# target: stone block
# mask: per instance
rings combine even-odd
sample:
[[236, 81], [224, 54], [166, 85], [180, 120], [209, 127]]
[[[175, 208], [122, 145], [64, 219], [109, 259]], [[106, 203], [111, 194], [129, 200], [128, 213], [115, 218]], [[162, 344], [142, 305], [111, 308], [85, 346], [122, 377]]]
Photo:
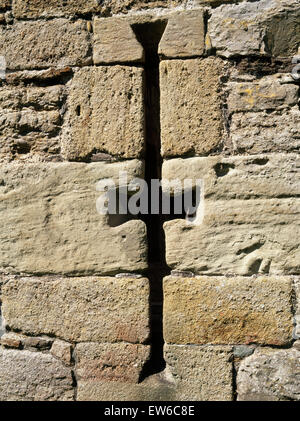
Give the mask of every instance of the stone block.
[[91, 51], [90, 35], [87, 29], [87, 23], [83, 20], [77, 20], [73, 22], [63, 18], [47, 21], [43, 20], [33, 21], [16, 21], [12, 27], [0, 26], [0, 55], [5, 57], [7, 66], [9, 70], [41, 69], [53, 66], [57, 67], [70, 66], [85, 66], [91, 63]]
[[186, 179], [201, 180], [202, 188], [200, 202], [195, 218], [192, 222], [179, 219], [166, 222], [164, 226], [166, 237], [166, 256], [168, 265], [174, 270], [190, 270], [196, 273], [212, 274], [249, 275], [260, 273], [279, 274], [295, 274], [300, 272], [299, 259], [299, 225], [298, 221], [299, 207], [299, 157], [295, 154], [275, 154], [226, 158], [222, 157], [176, 159], [165, 161], [163, 165], [163, 179], [171, 180], [178, 179], [182, 181]]
[[67, 342], [57, 339], [53, 342], [53, 344], [51, 348], [51, 354], [62, 361], [67, 365], [70, 365], [72, 360], [72, 345]]
[[248, 344], [255, 343], [267, 345], [284, 345], [291, 342], [293, 325], [291, 302], [292, 294], [292, 284], [289, 278], [256, 278], [238, 277], [234, 278], [216, 277], [197, 277], [193, 278], [167, 277], [164, 281], [164, 337], [167, 343], [174, 344]]
[[78, 278], [22, 278], [8, 281], [3, 289], [3, 313], [6, 323], [11, 329], [20, 331], [25, 334], [38, 335], [44, 334], [58, 337], [70, 342], [118, 342], [123, 341], [133, 343], [142, 343], [147, 340], [149, 333], [149, 284], [147, 279], [125, 278], [102, 278], [98, 277]]
[[243, 2], [239, 4], [225, 5], [213, 10], [208, 23], [208, 32], [212, 47], [216, 49], [217, 54], [225, 57], [229, 57], [251, 55], [270, 55], [278, 57], [291, 57], [296, 54], [300, 41], [300, 21], [299, 17], [300, 12], [298, 0], [283, 0], [279, 2], [276, 0], [262, 0], [254, 2]]
[[204, 40], [204, 16], [202, 10], [188, 10], [190, 11], [178, 12], [168, 16], [168, 22], [165, 30], [159, 45], [158, 52], [161, 56], [169, 58], [189, 58], [195, 56], [199, 56], [203, 55], [205, 49]]
[[236, 112], [253, 112], [271, 110], [283, 110], [297, 105], [299, 98], [299, 87], [294, 84], [281, 84], [279, 76], [276, 75], [272, 76], [266, 76], [257, 81], [249, 82], [232, 82], [228, 84], [228, 111], [230, 114]]
[[108, 153], [121, 158], [134, 158], [139, 157], [143, 154], [144, 146], [144, 116], [143, 93], [143, 70], [138, 68], [123, 66], [104, 66], [83, 69], [76, 73], [70, 85], [70, 91], [68, 99], [68, 109], [65, 119], [65, 123], [62, 136], [62, 155], [69, 160], [88, 156], [95, 151]]
[[182, 401], [192, 400], [193, 401], [228, 401], [232, 400], [233, 393], [232, 386], [232, 351], [230, 347], [207, 346], [195, 346], [189, 345], [185, 346], [171, 345], [165, 345], [164, 356], [168, 367], [174, 379], [177, 400]]
[[60, 151], [59, 133], [61, 126], [61, 114], [60, 109], [62, 105], [64, 96], [64, 88], [61, 84], [47, 87], [36, 87], [10, 86], [5, 85], [0, 88], [0, 108], [1, 112], [0, 123], [1, 142], [0, 151], [0, 161], [9, 161], [13, 159], [23, 160], [36, 159], [46, 159], [52, 156], [58, 155]]
[[160, 65], [161, 109], [161, 124], [162, 156], [167, 157], [191, 154], [206, 155], [219, 147], [222, 139], [224, 124], [222, 114], [222, 102], [220, 94], [220, 78], [225, 70], [225, 66], [221, 60], [212, 58], [204, 59], [178, 60], [163, 61]]
[[138, 41], [128, 21], [123, 18], [98, 18], [96, 17], [94, 21], [94, 48], [93, 59], [95, 64], [131, 62], [131, 63], [135, 62], [139, 63], [144, 61], [144, 50], [142, 46]]
[[143, 176], [143, 162], [132, 160], [119, 163], [109, 163], [101, 162], [89, 164], [79, 163], [47, 163], [27, 164], [14, 163], [2, 165], [0, 172], [1, 224], [3, 228], [0, 235], [0, 267], [11, 271], [10, 273], [83, 275], [88, 274], [105, 274], [140, 271], [147, 267], [146, 225], [139, 220], [120, 221], [119, 225], [111, 227], [109, 215], [102, 215], [98, 213], [96, 206], [98, 198], [104, 194], [96, 190], [98, 181], [105, 179], [113, 179], [119, 186], [119, 171], [127, 171], [128, 182], [134, 178]]
[[277, 350], [267, 348], [265, 349], [259, 349], [251, 356], [241, 362], [237, 376], [237, 390], [238, 394], [237, 401], [289, 401], [291, 400], [300, 401], [300, 353], [297, 349]]
[[50, 355], [41, 353], [25, 351], [7, 350], [0, 348], [0, 401], [72, 401], [74, 396], [73, 381], [70, 369], [66, 368], [63, 364]]
[[13, 0], [13, 13], [16, 18], [21, 19], [25, 18], [52, 17], [61, 17], [75, 15], [83, 15], [88, 13], [97, 12], [99, 8], [99, 2], [96, 0], [64, 0], [66, 1], [48, 0], [46, 2], [43, 0]]
[[77, 345], [75, 350], [76, 360], [76, 371], [78, 378], [82, 381], [92, 380], [96, 382], [120, 382], [138, 384], [143, 367], [150, 355], [150, 346], [136, 344], [120, 343], [112, 344], [104, 343], [100, 344], [94, 343], [82, 343]]
[[242, 154], [257, 154], [275, 152], [297, 152], [300, 148], [300, 114], [299, 107], [295, 106], [289, 110], [283, 111], [270, 111], [238, 113], [234, 113], [231, 118], [230, 135], [233, 146], [235, 152]]

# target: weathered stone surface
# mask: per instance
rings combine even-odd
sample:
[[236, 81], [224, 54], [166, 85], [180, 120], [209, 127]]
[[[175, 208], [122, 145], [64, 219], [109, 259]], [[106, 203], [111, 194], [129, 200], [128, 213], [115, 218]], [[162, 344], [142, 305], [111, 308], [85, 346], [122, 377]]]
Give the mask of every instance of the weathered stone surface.
[[141, 156], [144, 148], [144, 117], [143, 94], [143, 69], [123, 66], [86, 68], [76, 73], [70, 87], [70, 93], [68, 99], [68, 110], [66, 115], [62, 141], [62, 153], [68, 160], [87, 156], [94, 151], [104, 152], [124, 158], [133, 158]]
[[292, 284], [290, 279], [282, 278], [249, 278], [199, 277], [191, 278], [167, 277], [164, 281], [164, 337], [167, 343], [176, 344], [246, 344], [253, 343], [279, 345], [283, 345], [291, 342], [293, 325], [291, 304], [292, 290]]
[[189, 11], [175, 13], [169, 16], [167, 25], [159, 45], [158, 52], [161, 56], [169, 58], [178, 58], [198, 56], [203, 55], [205, 47], [204, 44], [204, 18], [202, 10], [191, 10]]
[[10, 7], [11, 3], [11, 0], [0, 0], [0, 9], [5, 9], [9, 7]]
[[216, 49], [217, 53], [222, 56], [229, 57], [240, 55], [270, 55], [284, 57], [292, 57], [295, 53], [296, 55], [300, 40], [300, 12], [298, 0], [263, 0], [255, 2], [245, 2], [235, 5], [224, 5], [212, 11], [212, 15], [208, 23], [208, 32], [212, 47]]
[[284, 274], [300, 273], [299, 259], [299, 200], [295, 197], [299, 195], [299, 156], [294, 154], [276, 154], [226, 158], [220, 157], [177, 159], [165, 161], [163, 165], [163, 179], [185, 179], [202, 180], [202, 195], [196, 217], [192, 224], [182, 220], [174, 220], [165, 223], [167, 264], [174, 270], [190, 270], [195, 273], [216, 274], [230, 274], [251, 275], [257, 273]]
[[[103, 0], [99, 1], [95, 0], [67, 0], [63, 2], [59, 2], [56, 0], [49, 0], [46, 2], [43, 0], [13, 0], [13, 9], [14, 15], [18, 18], [29, 18], [46, 17], [67, 16], [76, 14], [80, 15], [95, 12], [99, 12], [101, 15], [106, 16], [119, 13], [127, 13], [131, 10], [142, 9], [150, 9], [160, 7], [166, 8], [169, 7], [174, 7], [181, 4], [184, 4], [186, 0]], [[9, 0], [1, 0], [5, 2]]]
[[287, 350], [259, 349], [254, 354], [243, 361], [240, 366], [237, 377], [238, 401], [275, 401], [300, 400], [300, 352], [294, 348]]
[[141, 372], [144, 365], [149, 358], [150, 354], [150, 346], [123, 343], [111, 344], [81, 343], [76, 346], [75, 354], [76, 356], [76, 372], [79, 379], [83, 381], [92, 380], [96, 382], [107, 381], [130, 383], [138, 383]]
[[55, 340], [51, 348], [51, 354], [62, 361], [67, 365], [71, 365], [72, 353], [72, 346], [67, 342], [60, 340], [56, 339], [58, 340]]
[[198, 401], [207, 400], [214, 401], [219, 400], [223, 401], [232, 400], [232, 364], [230, 361], [232, 357], [231, 347], [195, 346], [191, 346], [165, 345], [164, 356], [167, 364], [174, 378], [176, 386], [176, 395], [178, 400], [187, 400]]
[[149, 334], [148, 324], [149, 320], [149, 287], [147, 278], [135, 279], [98, 278], [94, 277], [86, 278], [58, 278], [22, 278], [8, 281], [3, 289], [3, 312], [7, 325], [15, 330], [19, 330], [26, 334], [41, 334], [52, 335], [71, 342], [82, 342], [86, 341], [111, 342], [125, 341], [132, 343], [144, 342]]
[[297, 277], [294, 281], [295, 288], [296, 294], [296, 305], [295, 324], [296, 322], [294, 333], [294, 339], [300, 339], [300, 279], [298, 278]]
[[54, 66], [83, 66], [91, 63], [90, 40], [90, 35], [87, 30], [87, 25], [85, 21], [79, 20], [72, 22], [66, 19], [57, 19], [48, 21], [43, 20], [22, 22], [18, 21], [14, 23], [13, 28], [9, 27], [0, 27], [0, 55], [5, 57], [8, 69], [16, 70], [21, 69], [39, 69]]
[[61, 124], [61, 117], [60, 108], [62, 104], [64, 96], [64, 89], [62, 85], [42, 87], [2, 86], [0, 89], [0, 133], [1, 137], [0, 154], [0, 161], [8, 161], [13, 159], [26, 160], [35, 157], [42, 159], [59, 154], [60, 150], [59, 137], [59, 132]]
[[96, 12], [99, 8], [97, 0], [68, 0], [64, 1], [50, 0], [44, 1], [46, 0], [13, 0], [13, 12], [14, 16], [20, 19], [25, 18], [50, 17], [63, 16], [67, 16], [77, 14], [82, 15], [87, 13]]
[[249, 111], [253, 112], [258, 111], [275, 110], [282, 110], [297, 105], [299, 98], [299, 86], [291, 84], [281, 84], [280, 79], [278, 74], [273, 76], [266, 76], [257, 81], [251, 82], [230, 82], [228, 85], [229, 96], [228, 97], [228, 111], [230, 114], [234, 112], [245, 112]]
[[0, 348], [0, 401], [66, 401], [73, 400], [74, 391], [72, 386], [73, 384], [71, 371], [50, 355], [26, 351], [4, 350]]
[[259, 112], [234, 113], [231, 118], [230, 135], [233, 145], [234, 151], [238, 153], [244, 153], [255, 154], [273, 152], [298, 152], [300, 148], [300, 114], [299, 107], [296, 106], [286, 111], [276, 111], [269, 112], [265, 111]]
[[1, 336], [0, 344], [4, 347], [9, 348], [11, 348], [20, 349], [22, 345], [22, 341], [20, 335], [12, 333], [6, 333]]
[[95, 18], [94, 23], [94, 48], [93, 59], [95, 64], [109, 63], [136, 62], [144, 62], [144, 51], [142, 46], [138, 41], [128, 21], [123, 18]]
[[205, 59], [179, 60], [164, 61], [160, 63], [161, 107], [161, 123], [162, 155], [166, 157], [193, 154], [207, 155], [220, 145], [224, 125], [222, 115], [220, 91], [220, 78], [224, 73], [224, 65], [220, 60], [212, 58]]
[[139, 161], [133, 160], [120, 163], [100, 163], [85, 164], [81, 163], [23, 164], [13, 163], [0, 166], [0, 190], [1, 206], [0, 217], [2, 229], [0, 235], [0, 267], [8, 269], [13, 273], [47, 274], [107, 274], [121, 272], [138, 271], [147, 268], [146, 224], [139, 220], [132, 220], [113, 227], [109, 225], [110, 217], [98, 213], [96, 207], [97, 200], [103, 193], [96, 191], [97, 182], [103, 179], [112, 178], [118, 187], [119, 171], [127, 171], [128, 181], [143, 175], [143, 164]]
[[11, 332], [7, 332], [2, 336], [1, 341], [1, 345], [8, 348], [18, 348], [16, 349], [23, 348], [32, 351], [40, 350], [42, 351], [49, 350], [53, 343], [54, 339], [43, 337], [36, 337], [38, 336], [32, 337], [27, 336], [17, 333]]

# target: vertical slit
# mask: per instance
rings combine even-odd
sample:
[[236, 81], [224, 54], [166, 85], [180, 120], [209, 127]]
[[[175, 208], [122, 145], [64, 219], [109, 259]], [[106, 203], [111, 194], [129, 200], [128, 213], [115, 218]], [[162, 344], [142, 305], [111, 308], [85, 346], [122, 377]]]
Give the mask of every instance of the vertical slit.
[[[146, 145], [145, 168], [145, 178], [149, 188], [149, 204], [151, 199], [151, 179], [161, 179], [162, 167], [160, 128], [160, 106], [159, 63], [158, 46], [168, 21], [158, 20], [158, 21], [141, 24], [133, 25], [133, 29], [139, 42], [141, 43], [145, 51], [145, 141]], [[145, 364], [140, 377], [140, 381], [153, 374], [163, 371], [166, 365], [164, 360], [163, 349], [164, 342], [163, 335], [163, 323], [162, 319], [163, 315], [163, 278], [169, 273], [169, 269], [166, 263], [165, 256], [165, 241], [162, 215], [151, 215], [149, 211], [149, 215], [141, 215], [147, 227], [148, 247], [148, 267], [147, 276], [150, 282], [150, 327], [151, 353], [149, 361]], [[162, 193], [160, 191], [160, 202]]]

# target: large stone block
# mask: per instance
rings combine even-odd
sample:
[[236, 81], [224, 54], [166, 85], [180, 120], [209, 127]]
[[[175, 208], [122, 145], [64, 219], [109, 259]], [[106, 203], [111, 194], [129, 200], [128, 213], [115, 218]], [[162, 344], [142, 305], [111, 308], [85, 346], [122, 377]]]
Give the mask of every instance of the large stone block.
[[177, 60], [163, 61], [160, 65], [161, 107], [161, 127], [162, 153], [164, 157], [168, 157], [189, 154], [207, 155], [219, 146], [222, 138], [224, 124], [222, 116], [222, 105], [220, 93], [220, 78], [224, 72], [224, 65], [221, 60], [213, 58], [205, 59]]
[[14, 159], [27, 160], [33, 157], [47, 158], [60, 153], [59, 133], [61, 125], [61, 116], [60, 109], [62, 105], [64, 96], [64, 89], [62, 85], [57, 85], [46, 87], [39, 87], [7, 86], [3, 85], [0, 89], [0, 108], [1, 112], [0, 123], [1, 142], [0, 149], [0, 160], [3, 161]]
[[138, 41], [128, 21], [123, 18], [95, 18], [94, 23], [94, 49], [93, 58], [95, 64], [110, 63], [115, 63], [144, 62], [144, 51], [142, 46]]
[[68, 106], [62, 138], [62, 153], [68, 160], [87, 156], [95, 151], [108, 153], [123, 158], [133, 158], [142, 156], [144, 148], [144, 116], [143, 93], [143, 69], [124, 66], [84, 68], [76, 73], [70, 85], [70, 91], [68, 99]]
[[178, 58], [198, 56], [203, 55], [205, 47], [204, 42], [204, 16], [202, 10], [190, 10], [188, 11], [175, 13], [168, 16], [168, 22], [165, 30], [159, 45], [158, 52], [161, 56], [169, 58]]
[[274, 152], [298, 152], [300, 148], [300, 114], [299, 107], [295, 106], [289, 110], [283, 111], [270, 111], [238, 113], [234, 113], [231, 118], [230, 135], [233, 145], [234, 151], [240, 153], [256, 154]]
[[73, 381], [70, 369], [66, 368], [62, 363], [50, 355], [36, 352], [9, 350], [4, 350], [0, 347], [0, 401], [70, 401], [74, 399]]
[[164, 337], [167, 343], [176, 344], [246, 344], [253, 343], [279, 345], [288, 344], [292, 339], [293, 320], [291, 304], [292, 294], [292, 284], [290, 279], [282, 278], [253, 278], [239, 277], [235, 278], [215, 277], [205, 277], [183, 278], [170, 276], [164, 279]]
[[7, 69], [15, 70], [26, 69], [39, 69], [54, 66], [83, 66], [91, 63], [91, 52], [90, 35], [87, 29], [87, 23], [82, 20], [76, 20], [74, 23], [66, 19], [57, 19], [48, 21], [43, 20], [37, 21], [18, 21], [11, 27], [0, 26], [0, 55], [5, 57], [6, 61]]
[[76, 346], [76, 371], [78, 378], [82, 381], [91, 380], [97, 382], [109, 381], [118, 382], [138, 383], [144, 365], [149, 358], [150, 354], [150, 346], [123, 343], [111, 344], [81, 343]]
[[229, 57], [240, 55], [270, 55], [282, 57], [290, 57], [296, 54], [300, 41], [300, 12], [298, 0], [263, 0], [254, 2], [245, 2], [235, 5], [225, 5], [212, 11], [212, 15], [208, 23], [208, 32], [212, 47], [216, 49], [218, 55]]
[[168, 265], [173, 269], [182, 270], [191, 270], [197, 273], [214, 274], [230, 274], [251, 275], [257, 273], [284, 274], [300, 273], [299, 258], [299, 198], [299, 156], [292, 154], [285, 155], [275, 154], [227, 158], [221, 157], [178, 159], [165, 161], [163, 165], [163, 179], [185, 179], [202, 180], [202, 193], [195, 221], [189, 224], [184, 220], [172, 220], [164, 224], [166, 239], [166, 256]]
[[164, 356], [167, 364], [174, 379], [177, 400], [184, 401], [188, 400], [197, 401], [227, 401], [232, 400], [233, 393], [232, 384], [232, 351], [230, 347], [198, 346], [191, 346], [165, 345]]
[[271, 110], [283, 110], [287, 108], [292, 107], [298, 104], [299, 96], [299, 87], [295, 84], [282, 84], [279, 75], [272, 76], [267, 76], [252, 82], [230, 82], [227, 87], [228, 91], [228, 111], [230, 114], [236, 112], [253, 112]]
[[141, 220], [119, 220], [120, 225], [111, 224], [109, 215], [102, 215], [97, 212], [96, 205], [98, 199], [103, 193], [96, 191], [97, 183], [103, 179], [113, 179], [119, 186], [119, 171], [127, 171], [128, 182], [134, 178], [143, 176], [143, 162], [132, 160], [119, 163], [58, 163], [22, 164], [14, 163], [2, 165], [0, 171], [0, 190], [1, 206], [0, 217], [2, 229], [0, 235], [0, 266], [4, 272], [38, 274], [66, 274], [70, 275], [99, 274], [139, 271], [147, 268], [146, 226]]
[[267, 348], [258, 350], [251, 356], [242, 361], [240, 365], [237, 377], [237, 383], [238, 401], [279, 401], [300, 400], [300, 353], [296, 348], [285, 350], [276, 350]]
[[11, 329], [18, 330], [25, 334], [31, 334], [36, 335], [41, 334], [52, 335], [73, 342], [118, 342], [123, 341], [133, 343], [140, 343], [147, 340], [149, 333], [149, 287], [148, 280], [144, 278], [98, 278], [94, 277], [86, 278], [42, 278], [22, 278], [10, 280], [3, 288], [3, 313], [6, 323]]

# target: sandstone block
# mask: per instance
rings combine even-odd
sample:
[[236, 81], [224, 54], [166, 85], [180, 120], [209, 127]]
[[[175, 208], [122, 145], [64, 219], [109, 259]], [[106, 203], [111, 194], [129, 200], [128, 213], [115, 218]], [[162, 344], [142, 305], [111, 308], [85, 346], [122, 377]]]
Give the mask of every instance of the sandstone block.
[[99, 214], [96, 208], [97, 199], [104, 193], [96, 191], [97, 184], [101, 179], [114, 179], [117, 187], [119, 183], [119, 171], [127, 171], [128, 180], [143, 176], [143, 163], [133, 160], [119, 163], [107, 163], [103, 162], [89, 164], [77, 163], [27, 164], [12, 163], [1, 166], [0, 185], [1, 208], [0, 217], [2, 228], [0, 238], [1, 249], [0, 267], [9, 269], [11, 273], [66, 274], [72, 275], [97, 274], [139, 271], [147, 268], [147, 250], [145, 225], [141, 220], [121, 221], [119, 226], [110, 226], [109, 216]]
[[175, 381], [175, 385], [177, 399], [181, 401], [189, 400], [196, 401], [227, 401], [232, 400], [232, 362], [231, 364], [232, 353], [230, 347], [196, 346], [191, 346], [165, 345], [164, 354], [166, 362]]
[[67, 0], [62, 2], [55, 0], [49, 0], [46, 2], [43, 0], [13, 0], [13, 13], [15, 17], [19, 19], [26, 18], [51, 17], [75, 15], [77, 14], [81, 15], [98, 11], [98, 0]]
[[299, 13], [300, 13], [298, 0], [284, 0], [279, 2], [276, 0], [262, 0], [258, 2], [243, 2], [239, 4], [229, 5], [224, 5], [212, 11], [212, 15], [208, 23], [208, 33], [211, 41], [212, 47], [216, 49], [218, 55], [229, 57], [240, 55], [270, 55], [282, 57], [291, 57], [296, 54], [300, 40], [299, 21]]
[[142, 343], [148, 338], [149, 332], [149, 289], [148, 280], [144, 278], [139, 279], [99, 278], [94, 277], [84, 278], [55, 278], [46, 279], [42, 278], [22, 278], [10, 281], [4, 286], [3, 295], [3, 315], [8, 326], [25, 334], [40, 334], [53, 335], [70, 342], [115, 342], [124, 341], [132, 343]]
[[219, 59], [208, 58], [206, 59], [179, 60], [163, 61], [160, 65], [161, 105], [161, 122], [162, 156], [167, 157], [190, 154], [206, 155], [216, 149], [221, 142], [223, 131], [222, 105], [220, 94], [220, 77], [224, 72], [224, 65]]
[[291, 304], [292, 290], [291, 280], [284, 278], [249, 278], [197, 277], [193, 278], [167, 277], [164, 281], [164, 337], [167, 343], [176, 344], [248, 344], [253, 343], [279, 345], [287, 344], [291, 341], [293, 324]]
[[8, 69], [14, 70], [25, 69], [40, 69], [52, 66], [83, 66], [91, 63], [90, 50], [90, 35], [87, 30], [85, 21], [79, 20], [72, 22], [66, 19], [57, 19], [48, 21], [43, 20], [37, 21], [19, 21], [15, 22], [12, 28], [8, 27], [0, 27], [0, 55], [5, 57]]
[[52, 347], [51, 348], [51, 354], [62, 361], [67, 365], [71, 365], [72, 353], [72, 346], [68, 343], [64, 341], [56, 339], [53, 343]]
[[43, 351], [50, 349], [53, 342], [53, 339], [48, 338], [44, 337], [30, 337], [12, 332], [7, 332], [2, 336], [1, 341], [1, 345], [7, 348], [26, 349], [32, 351], [40, 350]]
[[144, 365], [149, 358], [150, 354], [150, 346], [135, 344], [122, 343], [112, 344], [81, 343], [76, 346], [76, 372], [79, 379], [83, 381], [92, 380], [96, 382], [107, 382], [111, 381], [115, 382], [134, 383], [138, 383], [141, 372]]
[[178, 12], [168, 16], [168, 22], [165, 30], [159, 45], [158, 52], [161, 56], [169, 58], [177, 58], [199, 56], [203, 55], [205, 47], [204, 44], [204, 18], [202, 10], [188, 10], [190, 11]]
[[190, 270], [195, 273], [252, 275], [256, 273], [285, 274], [299, 273], [299, 226], [298, 222], [299, 204], [297, 197], [299, 193], [299, 156], [292, 154], [285, 155], [276, 154], [226, 158], [222, 157], [179, 159], [165, 161], [163, 165], [163, 179], [185, 179], [202, 180], [201, 196], [195, 220], [189, 223], [183, 220], [173, 220], [165, 223], [167, 264], [174, 270]]
[[93, 58], [95, 64], [109, 63], [136, 62], [144, 62], [144, 51], [142, 46], [138, 41], [128, 21], [123, 18], [95, 18], [94, 23], [94, 51]]
[[144, 145], [144, 118], [143, 95], [143, 70], [138, 68], [119, 66], [86, 68], [76, 73], [70, 87], [70, 91], [68, 99], [68, 109], [65, 119], [65, 124], [62, 137], [62, 152], [65, 158], [72, 159], [86, 156], [95, 151], [104, 152], [124, 158], [133, 158], [142, 156]]
[[4, 350], [0, 348], [0, 401], [69, 401], [73, 400], [74, 391], [73, 390], [73, 382], [70, 369], [66, 368], [62, 363], [58, 361], [50, 355], [46, 354], [26, 351]]
[[275, 110], [280, 110], [298, 105], [299, 88], [297, 85], [280, 83], [280, 78], [276, 76], [267, 76], [262, 78], [258, 81], [250, 82], [232, 82], [228, 84], [228, 89], [229, 93], [228, 100], [228, 109], [229, 113], [238, 112]]
[[161, 8], [170, 8], [185, 4], [185, 0], [122, 0], [121, 2], [118, 0], [102, 0], [100, 6], [100, 10], [103, 15], [110, 15], [122, 13], [127, 13], [132, 10], [150, 9]]
[[0, 161], [8, 161], [13, 159], [24, 160], [27, 162], [30, 158], [37, 157], [44, 159], [50, 156], [56, 155], [60, 153], [59, 134], [61, 123], [61, 115], [60, 110], [64, 96], [64, 90], [62, 85], [55, 85], [57, 86], [41, 87], [3, 86], [0, 90], [0, 108], [1, 112], [0, 123], [1, 142], [0, 151]]
[[240, 365], [237, 378], [238, 401], [273, 401], [300, 400], [300, 353], [296, 348], [285, 350], [275, 350], [266, 348], [257, 350], [252, 356], [245, 359]]
[[256, 154], [274, 152], [297, 152], [300, 147], [300, 112], [297, 105], [289, 110], [283, 111], [275, 111], [269, 112], [265, 111], [259, 112], [234, 113], [231, 119], [230, 134], [234, 149], [238, 153]]

